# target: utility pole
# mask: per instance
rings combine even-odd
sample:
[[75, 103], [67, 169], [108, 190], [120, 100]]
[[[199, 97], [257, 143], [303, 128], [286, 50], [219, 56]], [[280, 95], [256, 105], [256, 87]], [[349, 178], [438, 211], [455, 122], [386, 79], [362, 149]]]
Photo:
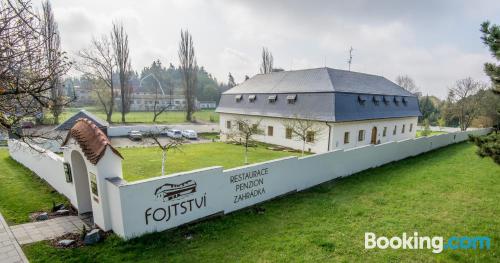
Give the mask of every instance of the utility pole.
[[349, 71], [351, 71], [352, 57], [353, 59], [352, 55], [353, 49], [351, 45], [349, 52], [349, 59], [348, 61]]

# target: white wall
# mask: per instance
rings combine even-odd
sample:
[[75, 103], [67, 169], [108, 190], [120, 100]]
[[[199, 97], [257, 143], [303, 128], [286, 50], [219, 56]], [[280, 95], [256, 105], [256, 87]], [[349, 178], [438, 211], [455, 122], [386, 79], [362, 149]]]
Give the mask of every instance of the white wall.
[[[232, 121], [232, 126], [233, 132], [236, 128], [234, 122], [236, 119], [247, 120], [253, 123], [256, 123], [260, 121], [260, 129], [264, 130], [264, 135], [255, 135], [254, 139], [261, 142], [283, 146], [299, 150], [302, 150], [302, 141], [296, 139], [292, 137], [292, 139], [286, 139], [286, 130], [283, 121], [284, 119], [268, 117], [245, 116], [232, 114], [220, 113], [220, 117], [221, 140], [225, 140], [225, 134], [232, 132], [226, 128], [226, 121]], [[328, 139], [330, 127], [324, 122], [317, 122], [317, 128], [322, 130], [315, 136], [315, 143], [306, 143], [305, 148], [306, 151], [310, 150], [315, 153], [319, 153], [328, 151]], [[273, 136], [268, 136], [268, 126], [273, 126]]]
[[[362, 146], [371, 144], [372, 128], [377, 126], [377, 142], [383, 143], [391, 141], [398, 141], [415, 138], [417, 127], [417, 117], [410, 117], [406, 118], [396, 118], [360, 121], [333, 123], [332, 141], [333, 149], [344, 149]], [[360, 130], [364, 130], [365, 132], [364, 140], [360, 141], [358, 139], [358, 134]], [[344, 136], [345, 132], [349, 132], [349, 143], [345, 144], [344, 141]], [[386, 136], [383, 136], [383, 131], [384, 127], [387, 127]], [[394, 127], [396, 127], [396, 133], [394, 136], [393, 133]], [[402, 134], [402, 128], [405, 124], [405, 130]], [[410, 131], [410, 126], [413, 129]]]
[[[475, 131], [452, 133], [373, 145], [367, 145], [345, 150], [341, 149], [325, 153], [308, 156], [303, 158], [291, 157], [227, 170], [223, 171], [221, 167], [215, 167], [187, 172], [130, 183], [108, 184], [110, 188], [118, 189], [122, 214], [123, 227], [124, 231], [118, 230], [117, 234], [125, 238], [135, 237], [149, 232], [160, 231], [219, 214], [228, 213], [295, 191], [300, 191], [333, 179], [347, 176], [374, 167], [413, 156], [444, 146], [461, 141], [467, 140], [469, 134], [481, 135], [487, 133], [489, 129]], [[167, 183], [178, 184], [190, 180], [197, 183], [197, 192], [189, 194], [178, 200], [168, 200], [160, 198], [154, 195], [156, 189]], [[194, 207], [194, 200], [204, 200], [200, 207]], [[114, 203], [118, 203], [115, 193]], [[169, 216], [163, 211], [170, 211]], [[119, 213], [118, 209], [113, 213]]]
[[41, 178], [43, 179], [56, 190], [68, 198], [73, 206], [77, 207], [75, 190], [72, 183], [68, 183], [67, 184], [63, 165], [64, 159], [56, 154], [42, 148], [32, 145], [31, 147], [25, 143], [15, 140], [8, 140], [9, 153], [12, 158], [32, 171]]
[[[231, 212], [295, 191], [300, 191], [335, 178], [344, 177], [374, 167], [413, 156], [454, 143], [467, 140], [469, 134], [482, 135], [488, 133], [491, 129], [482, 129], [472, 131], [451, 133], [372, 145], [368, 145], [347, 149], [341, 149], [302, 158], [291, 157], [222, 171], [222, 167], [213, 167], [128, 183], [121, 179], [121, 169], [111, 167], [97, 168], [100, 176], [105, 177], [105, 181], [99, 183], [99, 191], [106, 194], [100, 195], [101, 202], [106, 204], [101, 207], [105, 229], [112, 229], [120, 236], [127, 239], [151, 232], [164, 230], [212, 216]], [[56, 156], [28, 152], [26, 147], [16, 151], [14, 145], [19, 143], [9, 142], [9, 148], [14, 158], [44, 178], [59, 191], [71, 196], [71, 190], [64, 182], [64, 173], [62, 169], [62, 160]], [[196, 184], [195, 190], [169, 199], [161, 195], [154, 195], [157, 189], [164, 190], [166, 184], [181, 184], [188, 181]], [[104, 155], [112, 158], [116, 157], [108, 152]], [[60, 169], [54, 170], [60, 164]]]
[[[377, 127], [377, 141], [384, 143], [390, 141], [399, 141], [416, 137], [417, 123], [417, 117], [409, 117], [405, 118], [396, 118], [333, 123], [317, 122], [317, 127], [322, 129], [316, 137], [314, 143], [306, 143], [305, 150], [310, 150], [315, 153], [323, 153], [331, 150], [352, 148], [371, 144], [371, 133], [373, 127]], [[285, 138], [286, 129], [283, 123], [283, 119], [268, 117], [261, 117], [221, 113], [220, 118], [221, 140], [225, 139], [224, 135], [231, 132], [226, 125], [226, 121], [233, 121], [232, 125], [232, 129], [236, 129], [234, 122], [237, 119], [248, 120], [255, 123], [260, 121], [260, 128], [264, 131], [265, 135], [258, 135], [254, 136], [255, 140], [263, 142], [287, 147], [299, 150], [302, 150], [302, 142], [298, 141], [294, 138], [290, 139]], [[358, 141], [358, 132], [363, 129], [365, 132], [364, 140]], [[344, 144], [344, 133], [349, 131], [349, 143]], [[268, 126], [273, 126], [273, 136], [268, 136], [267, 133]], [[387, 126], [387, 131], [386, 136], [383, 136], [383, 128]], [[405, 125], [405, 132], [402, 134], [402, 126]], [[393, 136], [393, 130], [396, 125], [396, 134]], [[329, 135], [330, 137], [330, 147], [328, 147]], [[412, 129], [410, 132], [410, 125]]]

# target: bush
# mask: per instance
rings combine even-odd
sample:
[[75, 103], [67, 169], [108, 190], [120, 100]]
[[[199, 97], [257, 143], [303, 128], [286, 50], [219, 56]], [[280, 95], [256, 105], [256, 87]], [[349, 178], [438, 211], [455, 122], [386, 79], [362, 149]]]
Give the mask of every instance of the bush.
[[429, 136], [431, 134], [431, 130], [429, 125], [429, 121], [430, 120], [426, 119], [424, 121], [424, 128], [421, 133], [422, 136]]
[[468, 139], [475, 144], [480, 148], [477, 150], [477, 154], [481, 157], [485, 157], [488, 156], [492, 157], [494, 161], [498, 164], [500, 164], [500, 134], [495, 132], [484, 136], [474, 136], [470, 135]]

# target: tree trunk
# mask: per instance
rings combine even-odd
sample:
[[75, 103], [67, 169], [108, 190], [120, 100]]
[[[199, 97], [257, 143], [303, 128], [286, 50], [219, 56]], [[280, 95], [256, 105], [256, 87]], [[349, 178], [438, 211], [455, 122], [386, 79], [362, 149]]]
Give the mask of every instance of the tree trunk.
[[162, 151], [162, 166], [161, 173], [163, 177], [165, 174], [165, 165], [167, 156], [166, 155], [166, 151], [164, 148]]
[[302, 151], [301, 156], [303, 157], [304, 156], [305, 146], [305, 140], [303, 140]]
[[248, 164], [248, 140], [246, 140], [245, 145], [245, 159], [244, 163], [245, 165]]

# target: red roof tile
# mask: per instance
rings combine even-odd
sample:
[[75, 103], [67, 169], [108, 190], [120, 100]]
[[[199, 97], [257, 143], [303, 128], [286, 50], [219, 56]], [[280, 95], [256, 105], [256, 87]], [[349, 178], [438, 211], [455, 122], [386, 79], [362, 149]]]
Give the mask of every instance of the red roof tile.
[[75, 139], [78, 143], [87, 159], [93, 164], [97, 164], [104, 154], [107, 146], [109, 146], [112, 151], [123, 159], [122, 155], [112, 146], [108, 138], [93, 122], [86, 118], [79, 118], [69, 132], [63, 144], [61, 145], [66, 145], [70, 138], [71, 137]]

